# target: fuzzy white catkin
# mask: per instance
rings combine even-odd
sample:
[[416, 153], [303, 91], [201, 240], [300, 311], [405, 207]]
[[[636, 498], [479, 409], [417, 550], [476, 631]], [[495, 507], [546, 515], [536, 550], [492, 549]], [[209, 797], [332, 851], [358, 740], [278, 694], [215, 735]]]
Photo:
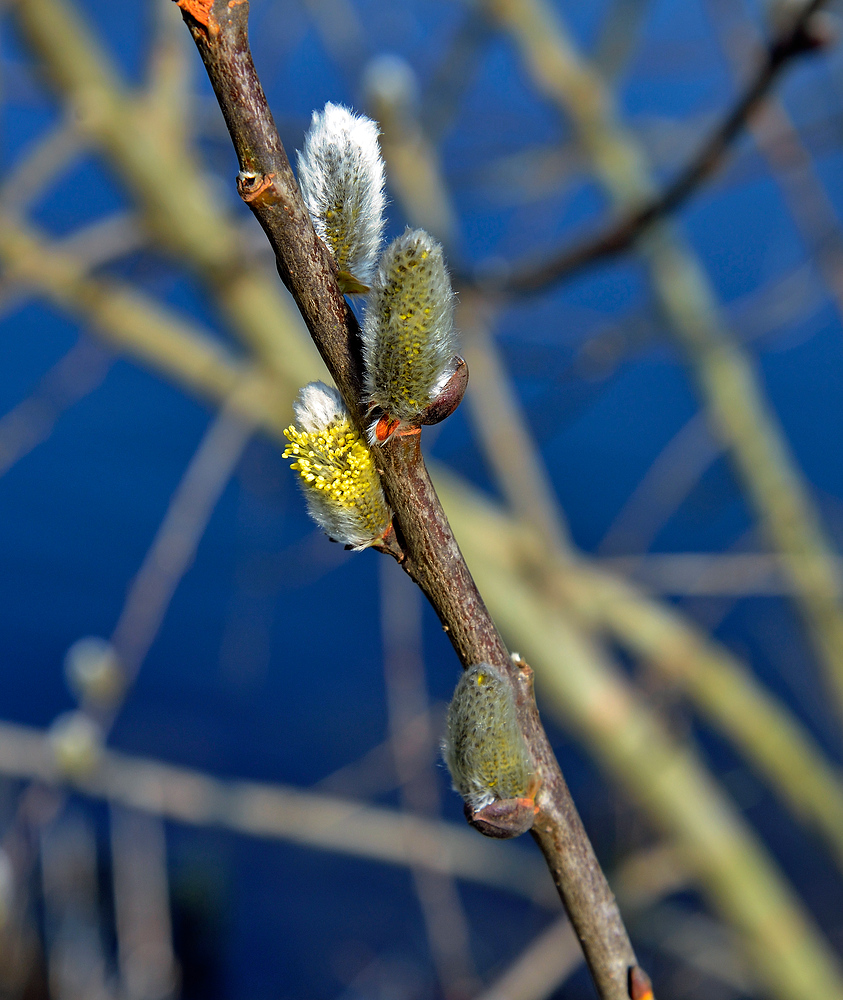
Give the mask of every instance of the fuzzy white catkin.
[[403, 423], [413, 423], [442, 389], [454, 371], [453, 362], [457, 347], [453, 323], [454, 296], [440, 246], [425, 230], [408, 230], [390, 244], [382, 256], [376, 279], [369, 295], [362, 334], [366, 389], [369, 403]]
[[311, 516], [330, 537], [355, 549], [362, 549], [378, 541], [391, 526], [391, 516], [369, 448], [354, 426], [338, 390], [315, 381], [302, 388], [294, 405], [296, 424], [284, 430], [290, 443], [283, 453], [285, 458], [296, 458], [291, 467], [299, 473], [301, 487]]
[[298, 155], [298, 179], [307, 208], [318, 234], [330, 249], [340, 271], [345, 271], [364, 283], [368, 283], [374, 271], [381, 244], [384, 222], [384, 166], [378, 142], [379, 129], [376, 123], [340, 105], [328, 103], [322, 112], [314, 112], [310, 128], [305, 137], [304, 148]]

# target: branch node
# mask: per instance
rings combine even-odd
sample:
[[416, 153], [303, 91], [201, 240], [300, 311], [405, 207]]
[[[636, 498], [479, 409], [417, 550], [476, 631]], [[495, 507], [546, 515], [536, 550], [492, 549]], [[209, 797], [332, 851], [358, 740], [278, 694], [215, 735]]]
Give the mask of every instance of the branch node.
[[649, 977], [640, 966], [636, 965], [629, 969], [629, 992], [630, 1000], [654, 1000], [654, 996], [651, 981]]
[[[248, 204], [252, 204], [267, 191], [272, 187], [276, 174], [272, 172], [264, 174], [243, 170], [237, 175], [237, 190], [242, 200]], [[261, 203], [274, 203], [279, 200], [277, 196], [261, 198]]]

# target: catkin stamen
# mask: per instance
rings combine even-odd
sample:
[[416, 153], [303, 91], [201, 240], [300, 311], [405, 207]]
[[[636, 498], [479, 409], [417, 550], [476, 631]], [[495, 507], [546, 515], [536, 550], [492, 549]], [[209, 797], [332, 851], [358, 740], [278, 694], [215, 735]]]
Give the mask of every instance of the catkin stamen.
[[302, 390], [295, 405], [297, 422], [284, 431], [289, 442], [282, 456], [295, 459], [290, 467], [298, 473], [310, 514], [330, 537], [356, 548], [363, 548], [376, 542], [389, 529], [391, 517], [370, 450], [353, 425], [338, 393], [321, 383], [312, 383]]

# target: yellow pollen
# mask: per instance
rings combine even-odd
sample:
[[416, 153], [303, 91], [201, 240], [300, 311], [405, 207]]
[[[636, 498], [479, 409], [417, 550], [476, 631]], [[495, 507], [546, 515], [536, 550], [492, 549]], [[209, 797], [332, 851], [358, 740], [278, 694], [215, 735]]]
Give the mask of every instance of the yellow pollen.
[[292, 425], [283, 431], [289, 442], [283, 453], [283, 458], [294, 458], [291, 468], [298, 472], [308, 491], [312, 490], [321, 495], [329, 504], [353, 513], [355, 521], [371, 531], [373, 538], [382, 532], [389, 513], [384, 505], [379, 479], [368, 447], [345, 416], [314, 432], [300, 430]]

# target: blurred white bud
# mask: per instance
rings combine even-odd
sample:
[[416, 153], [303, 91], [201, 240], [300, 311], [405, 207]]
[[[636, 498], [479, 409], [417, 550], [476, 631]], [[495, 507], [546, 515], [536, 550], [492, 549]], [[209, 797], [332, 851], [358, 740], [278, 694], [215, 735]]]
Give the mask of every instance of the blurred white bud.
[[380, 108], [406, 111], [415, 107], [419, 98], [417, 77], [410, 64], [402, 57], [392, 54], [383, 54], [374, 58], [367, 64], [363, 76], [363, 86], [368, 102], [380, 112]]
[[70, 778], [84, 778], [96, 769], [101, 757], [103, 742], [101, 729], [91, 717], [82, 711], [73, 711], [61, 715], [55, 719], [47, 734], [58, 770], [64, 775]]
[[67, 651], [64, 662], [65, 674], [70, 688], [81, 703], [89, 703], [102, 707], [110, 707], [118, 701], [124, 689], [125, 679], [114, 647], [102, 637], [90, 636], [77, 640]]

